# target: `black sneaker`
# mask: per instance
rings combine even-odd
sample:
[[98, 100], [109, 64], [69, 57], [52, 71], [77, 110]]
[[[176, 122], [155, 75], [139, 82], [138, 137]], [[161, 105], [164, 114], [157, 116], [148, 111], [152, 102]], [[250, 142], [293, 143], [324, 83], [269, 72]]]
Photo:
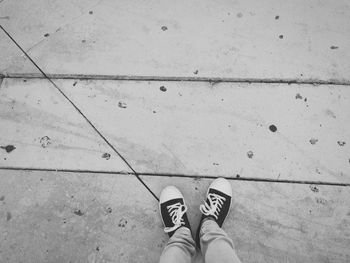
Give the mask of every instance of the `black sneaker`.
[[165, 227], [164, 231], [169, 234], [170, 238], [178, 228], [182, 226], [189, 228], [191, 230], [189, 222], [186, 214], [187, 208], [183, 196], [179, 190], [174, 186], [168, 186], [162, 190], [160, 197], [160, 201], [159, 203], [161, 216]]
[[211, 184], [208, 189], [205, 203], [199, 206], [199, 208], [202, 213], [201, 220], [197, 230], [196, 237], [196, 242], [198, 247], [200, 247], [199, 236], [203, 220], [209, 217], [217, 223], [221, 228], [229, 212], [231, 203], [232, 193], [232, 188], [230, 183], [226, 179], [222, 178], [216, 178]]

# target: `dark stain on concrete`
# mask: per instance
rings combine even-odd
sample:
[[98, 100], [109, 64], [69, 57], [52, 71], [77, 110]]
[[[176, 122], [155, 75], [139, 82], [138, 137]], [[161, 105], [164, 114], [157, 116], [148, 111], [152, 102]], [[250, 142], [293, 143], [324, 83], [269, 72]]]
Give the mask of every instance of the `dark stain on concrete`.
[[111, 214], [112, 213], [112, 209], [113, 208], [109, 207], [106, 209], [106, 213]]
[[277, 127], [276, 126], [272, 124], [272, 125], [269, 126], [269, 130], [272, 132], [276, 132], [277, 131]]
[[76, 86], [77, 82], [76, 80], [73, 84], [73, 86]]
[[0, 19], [3, 19], [10, 20], [10, 17], [8, 16], [2, 16], [4, 17], [0, 17]]
[[199, 71], [197, 70], [192, 73], [196, 75], [197, 75]]
[[11, 153], [12, 151], [16, 149], [17, 148], [13, 145], [9, 145], [5, 146], [0, 146], [0, 148], [5, 150], [7, 153]]
[[111, 156], [109, 153], [103, 153], [102, 155], [102, 159], [103, 158], [107, 160], [109, 160]]
[[303, 99], [303, 98], [300, 93], [297, 93], [295, 97], [295, 99]]
[[248, 151], [247, 154], [248, 158], [252, 159], [254, 155], [252, 151]]
[[333, 50], [335, 49], [338, 49], [340, 47], [336, 46], [333, 46], [333, 45], [329, 48]]
[[167, 26], [163, 26], [160, 28], [164, 31], [168, 30]]
[[126, 219], [123, 218], [119, 221], [118, 226], [119, 227], [120, 227], [124, 228], [127, 224], [128, 223]]
[[49, 37], [50, 35], [51, 34], [48, 33], [44, 34], [44, 37]]
[[8, 221], [10, 221], [12, 217], [12, 214], [9, 212], [7, 212], [6, 219]]
[[89, 14], [92, 15], [93, 13], [93, 11], [89, 11]]
[[279, 35], [279, 38], [282, 39], [285, 37], [283, 35]]
[[344, 141], [337, 141], [338, 145], [341, 146], [345, 146], [346, 142]]
[[167, 90], [165, 86], [161, 86], [160, 89], [162, 92], [166, 92]]
[[318, 139], [314, 138], [311, 138], [310, 141], [311, 144], [314, 145], [318, 142]]
[[240, 18], [244, 17], [243, 16], [243, 15], [240, 11], [238, 14], [237, 12], [237, 17]]
[[51, 143], [51, 139], [47, 136], [43, 136], [40, 140], [40, 145], [41, 143], [42, 148], [44, 148], [48, 147]]
[[311, 185], [308, 187], [312, 190], [311, 191], [316, 193], [319, 192], [319, 188], [318, 190], [317, 186], [313, 185]]
[[5, 200], [5, 196], [3, 195], [1, 196], [0, 197], [0, 201], [4, 201]]
[[119, 109], [120, 108], [124, 108], [123, 109], [127, 108], [127, 104], [124, 102], [120, 101], [118, 104]]
[[276, 15], [275, 18], [275, 20], [278, 20], [279, 19], [279, 15]]
[[75, 209], [73, 212], [74, 214], [79, 216], [83, 216], [85, 214], [79, 209]]

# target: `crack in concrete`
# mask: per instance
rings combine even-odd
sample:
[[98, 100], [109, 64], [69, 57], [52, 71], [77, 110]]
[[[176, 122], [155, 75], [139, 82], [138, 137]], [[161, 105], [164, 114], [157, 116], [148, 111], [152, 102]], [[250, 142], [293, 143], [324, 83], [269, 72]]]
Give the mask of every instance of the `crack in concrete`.
[[[159, 177], [168, 177], [196, 179], [209, 179], [211, 180], [220, 177], [224, 178], [228, 180], [237, 181], [264, 182], [273, 183], [298, 184], [311, 185], [318, 185], [337, 186], [350, 187], [350, 183], [342, 183], [322, 181], [297, 180], [279, 179], [262, 178], [250, 177], [240, 177], [221, 176], [223, 175], [217, 176], [213, 175], [179, 174], [165, 173], [136, 173], [140, 176]], [[0, 170], [25, 171], [40, 171], [51, 172], [74, 173], [99, 174], [130, 175], [137, 175], [133, 172], [119, 171], [105, 171], [97, 170], [63, 169], [37, 168], [24, 167], [0, 167]]]
[[[283, 84], [312, 85], [316, 86], [321, 85], [341, 85], [345, 86], [350, 85], [350, 80], [343, 80], [331, 79], [327, 80], [313, 79], [296, 79], [292, 78], [288, 79], [266, 78], [248, 78], [206, 77], [189, 77], [167, 76], [154, 76], [132, 75], [112, 75], [78, 74], [49, 74], [48, 72], [47, 76], [51, 79], [70, 79], [93, 80], [109, 80], [142, 81], [154, 81], [185, 82], [208, 82], [214, 85], [220, 83], [250, 83]], [[0, 76], [10, 78], [27, 78], [44, 79], [43, 75], [36, 73], [6, 73], [1, 75]]]

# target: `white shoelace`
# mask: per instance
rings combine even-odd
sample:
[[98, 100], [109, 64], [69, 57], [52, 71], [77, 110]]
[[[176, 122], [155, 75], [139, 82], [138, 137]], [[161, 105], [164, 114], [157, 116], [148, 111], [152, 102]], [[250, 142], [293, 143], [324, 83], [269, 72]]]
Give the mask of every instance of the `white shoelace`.
[[200, 205], [200, 210], [204, 215], [208, 216], [210, 215], [215, 217], [215, 219], [218, 219], [218, 215], [220, 211], [224, 201], [226, 200], [226, 198], [216, 194], [210, 193], [212, 194], [208, 194], [209, 205], [206, 201], [204, 204]]
[[182, 217], [186, 212], [187, 210], [187, 206], [180, 203], [177, 203], [172, 205], [167, 206], [167, 208], [172, 220], [172, 223], [175, 225], [172, 227], [165, 227], [164, 231], [167, 233], [171, 232], [175, 230], [181, 226], [181, 225], [185, 225], [185, 223]]

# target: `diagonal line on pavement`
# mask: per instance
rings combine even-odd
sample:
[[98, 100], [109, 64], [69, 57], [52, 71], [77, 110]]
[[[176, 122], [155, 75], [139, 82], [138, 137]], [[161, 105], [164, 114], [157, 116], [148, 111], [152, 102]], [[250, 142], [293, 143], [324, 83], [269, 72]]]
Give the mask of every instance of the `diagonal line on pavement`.
[[153, 196], [157, 201], [159, 201], [158, 197], [155, 194], [146, 184], [139, 176], [139, 175], [131, 165], [125, 158], [107, 139], [95, 126], [86, 116], [74, 103], [57, 85], [36, 63], [26, 52], [12, 37], [0, 24], [0, 27], [4, 32], [11, 40], [23, 53], [32, 63], [42, 74], [61, 94], [88, 123], [93, 129], [105, 142], [125, 163], [130, 169], [136, 177]]

